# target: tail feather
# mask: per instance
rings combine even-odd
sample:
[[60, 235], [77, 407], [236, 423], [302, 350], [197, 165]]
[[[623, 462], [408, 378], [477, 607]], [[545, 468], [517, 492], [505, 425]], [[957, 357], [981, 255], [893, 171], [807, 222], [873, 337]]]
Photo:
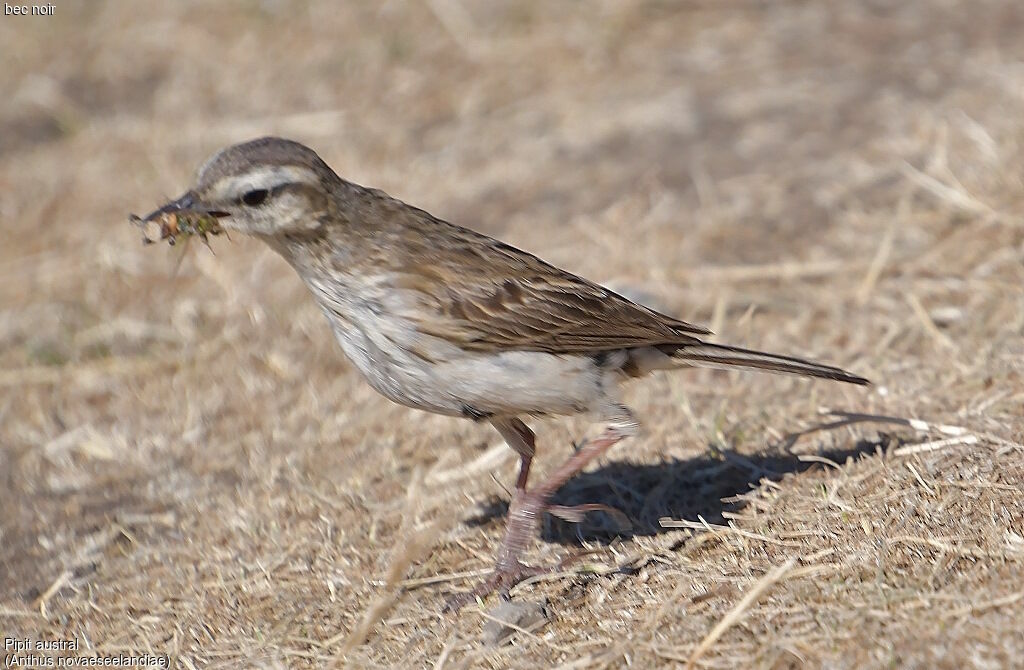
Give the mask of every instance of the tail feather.
[[721, 368], [742, 368], [815, 377], [862, 385], [869, 385], [870, 381], [839, 368], [793, 357], [723, 345], [703, 343], [682, 345], [671, 351], [666, 351], [673, 359], [691, 365]]

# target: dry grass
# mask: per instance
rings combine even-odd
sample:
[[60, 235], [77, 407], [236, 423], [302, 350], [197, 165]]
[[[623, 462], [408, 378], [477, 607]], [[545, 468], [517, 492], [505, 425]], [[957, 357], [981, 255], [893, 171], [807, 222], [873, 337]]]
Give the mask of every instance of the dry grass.
[[[237, 2], [220, 3], [58, 3], [55, 18], [1, 19], [0, 198], [0, 632], [79, 640], [88, 650], [159, 650], [182, 667], [651, 667], [1008, 667], [1024, 656], [1019, 624], [1024, 616], [1024, 262], [1023, 6], [1016, 1], [880, 2], [478, 2], [474, 0], [344, 3]], [[143, 246], [126, 218], [181, 190], [202, 158], [227, 143], [266, 133], [286, 134], [313, 145], [341, 174], [502, 238], [688, 319], [711, 324], [725, 341], [826, 358], [875, 379], [871, 390], [782, 378], [698, 371], [659, 377], [630, 389], [630, 401], [648, 429], [559, 492], [563, 503], [604, 501], [625, 511], [635, 528], [623, 536], [599, 513], [579, 527], [550, 522], [531, 559], [548, 563], [588, 547], [590, 567], [518, 587], [515, 598], [548, 599], [553, 620], [495, 650], [478, 642], [486, 613], [439, 614], [445, 595], [478, 579], [496, 548], [514, 460], [488, 428], [398, 408], [377, 396], [348, 366], [297, 278], [282, 262], [252, 242], [214, 240], [215, 256], [197, 246], [174, 276], [175, 252]], [[540, 421], [540, 472], [561, 460], [586, 423]], [[928, 425], [819, 415], [819, 409], [928, 421]]]

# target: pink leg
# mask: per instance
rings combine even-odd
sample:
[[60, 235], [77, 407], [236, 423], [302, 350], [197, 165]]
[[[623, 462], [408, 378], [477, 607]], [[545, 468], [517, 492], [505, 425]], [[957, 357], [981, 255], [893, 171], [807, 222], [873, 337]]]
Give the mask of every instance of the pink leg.
[[492, 424], [501, 435], [509, 446], [519, 454], [521, 462], [519, 475], [517, 479], [516, 488], [517, 493], [525, 490], [532, 460], [535, 453], [535, 436], [531, 429], [518, 418], [493, 420]]
[[528, 492], [525, 487], [530, 461], [521, 453], [522, 463], [515, 495], [509, 509], [505, 536], [499, 549], [494, 571], [488, 579], [470, 592], [457, 596], [446, 604], [445, 610], [454, 611], [476, 598], [485, 596], [496, 590], [506, 592], [517, 583], [529, 577], [546, 572], [546, 570], [523, 565], [520, 560], [538, 530], [541, 515], [548, 510], [571, 517], [575, 513], [583, 514], [586, 508], [596, 509], [602, 506], [582, 506], [578, 508], [551, 508], [549, 501], [552, 495], [573, 476], [621, 440], [635, 432], [636, 424], [631, 420], [612, 423], [595, 439], [586, 441], [581, 447], [541, 484]]

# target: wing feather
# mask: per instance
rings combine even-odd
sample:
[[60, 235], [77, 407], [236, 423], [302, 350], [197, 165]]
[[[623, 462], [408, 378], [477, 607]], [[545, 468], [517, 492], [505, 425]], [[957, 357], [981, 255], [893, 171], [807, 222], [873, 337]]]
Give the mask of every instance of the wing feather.
[[710, 331], [643, 307], [608, 289], [553, 266], [528, 253], [468, 229], [455, 226], [421, 213], [418, 236], [404, 239], [404, 254], [392, 259], [395, 287], [418, 292], [421, 309], [407, 313], [421, 332], [443, 338], [469, 351], [517, 350], [568, 353], [595, 352], [648, 345], [692, 343]]

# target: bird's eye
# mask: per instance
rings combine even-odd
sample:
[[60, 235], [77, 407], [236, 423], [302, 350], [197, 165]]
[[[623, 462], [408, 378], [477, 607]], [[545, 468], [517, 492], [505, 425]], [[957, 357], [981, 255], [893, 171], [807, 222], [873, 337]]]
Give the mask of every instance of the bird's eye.
[[247, 192], [242, 195], [241, 201], [248, 206], [257, 206], [263, 203], [266, 199], [268, 195], [268, 189], [256, 189]]

